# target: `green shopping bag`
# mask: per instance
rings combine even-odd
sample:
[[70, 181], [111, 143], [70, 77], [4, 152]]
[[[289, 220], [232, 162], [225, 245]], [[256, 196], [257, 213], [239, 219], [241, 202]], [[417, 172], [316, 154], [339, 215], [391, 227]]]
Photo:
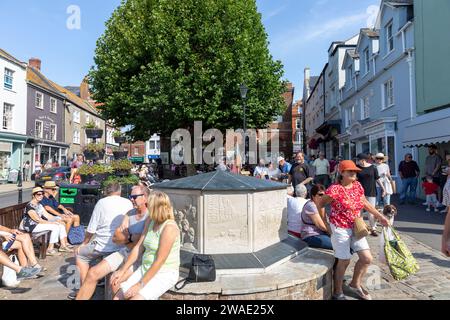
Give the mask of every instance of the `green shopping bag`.
[[[383, 229], [384, 241], [385, 239], [384, 250], [385, 254], [387, 263], [389, 267], [391, 273], [395, 280], [402, 280], [406, 278], [410, 275], [416, 273], [420, 269], [418, 263], [409, 250], [406, 245], [401, 239], [393, 227], [387, 227]], [[394, 236], [394, 240], [389, 240], [387, 237], [387, 228], [389, 228]]]

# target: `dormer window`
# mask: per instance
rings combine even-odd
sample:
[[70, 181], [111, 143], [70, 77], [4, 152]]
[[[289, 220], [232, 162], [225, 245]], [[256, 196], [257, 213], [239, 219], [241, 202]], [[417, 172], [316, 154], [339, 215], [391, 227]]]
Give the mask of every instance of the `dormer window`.
[[364, 61], [365, 67], [364, 74], [367, 74], [370, 70], [370, 63], [369, 48], [367, 47], [364, 51]]

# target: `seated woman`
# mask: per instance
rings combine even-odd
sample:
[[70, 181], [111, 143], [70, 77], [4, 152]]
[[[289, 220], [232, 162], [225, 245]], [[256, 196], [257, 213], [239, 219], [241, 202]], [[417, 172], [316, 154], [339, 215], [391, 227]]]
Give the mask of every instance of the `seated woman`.
[[[117, 272], [112, 275], [111, 283], [115, 286], [120, 285], [120, 290], [115, 294], [114, 300], [124, 299], [137, 300], [155, 300], [175, 285], [179, 277], [180, 255], [180, 231], [174, 219], [173, 210], [169, 197], [165, 193], [159, 192], [155, 192], [153, 196], [149, 199], [148, 208], [149, 214], [144, 231], [138, 243], [134, 246], [125, 263]], [[126, 280], [127, 271], [137, 260], [142, 255], [142, 266], [138, 269]]]
[[54, 244], [60, 242], [59, 252], [73, 252], [70, 245], [67, 242], [67, 235], [64, 222], [62, 220], [52, 221], [53, 217], [52, 215], [48, 213], [40, 203], [44, 196], [43, 188], [37, 187], [32, 190], [32, 200], [27, 205], [25, 209], [24, 216], [20, 225], [20, 229], [33, 234], [45, 231], [51, 231], [48, 249], [47, 250], [47, 255], [52, 256], [60, 254], [54, 249]]
[[301, 213], [301, 218], [302, 222], [300, 230], [302, 239], [311, 247], [332, 250], [331, 238], [330, 237], [327, 230], [325, 213], [319, 213], [317, 206], [320, 202], [321, 197], [325, 194], [325, 187], [319, 184], [313, 186], [311, 190], [311, 200], [305, 204]]
[[23, 233], [16, 229], [10, 229], [6, 227], [0, 225], [0, 237], [3, 241], [7, 242], [15, 238], [15, 240], [12, 245], [5, 253], [9, 253], [17, 249], [17, 257], [19, 261], [20, 266], [25, 267], [29, 265], [41, 271], [44, 269], [38, 264], [35, 254], [32, 242], [30, 237], [28, 233]]

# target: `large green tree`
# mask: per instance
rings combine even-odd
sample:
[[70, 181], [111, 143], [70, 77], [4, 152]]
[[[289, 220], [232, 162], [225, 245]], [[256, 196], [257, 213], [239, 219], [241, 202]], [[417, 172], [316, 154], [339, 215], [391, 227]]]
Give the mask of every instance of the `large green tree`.
[[130, 135], [136, 139], [147, 139], [150, 132], [169, 136], [175, 128], [191, 128], [194, 121], [203, 121], [203, 128], [216, 128], [221, 130], [242, 127], [243, 111], [238, 84], [245, 83], [249, 88], [247, 106], [247, 127], [263, 128], [286, 108], [281, 94], [285, 91], [282, 64], [278, 61], [274, 61], [268, 49], [268, 40], [254, 0], [124, 0], [106, 24], [106, 32], [98, 39], [95, 57], [95, 65], [89, 75], [95, 100], [103, 103], [102, 112], [106, 118], [114, 120], [118, 126], [132, 125]]

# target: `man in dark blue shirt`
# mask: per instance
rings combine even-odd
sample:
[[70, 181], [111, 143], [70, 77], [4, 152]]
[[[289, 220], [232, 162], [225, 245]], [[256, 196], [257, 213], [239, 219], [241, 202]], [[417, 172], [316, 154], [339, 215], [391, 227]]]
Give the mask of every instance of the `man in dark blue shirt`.
[[63, 220], [66, 226], [66, 231], [68, 235], [71, 226], [78, 227], [80, 224], [80, 219], [79, 215], [73, 213], [63, 206], [56, 200], [55, 196], [58, 188], [54, 181], [47, 181], [44, 186], [44, 197], [40, 202], [47, 212], [56, 217], [51, 221]]

